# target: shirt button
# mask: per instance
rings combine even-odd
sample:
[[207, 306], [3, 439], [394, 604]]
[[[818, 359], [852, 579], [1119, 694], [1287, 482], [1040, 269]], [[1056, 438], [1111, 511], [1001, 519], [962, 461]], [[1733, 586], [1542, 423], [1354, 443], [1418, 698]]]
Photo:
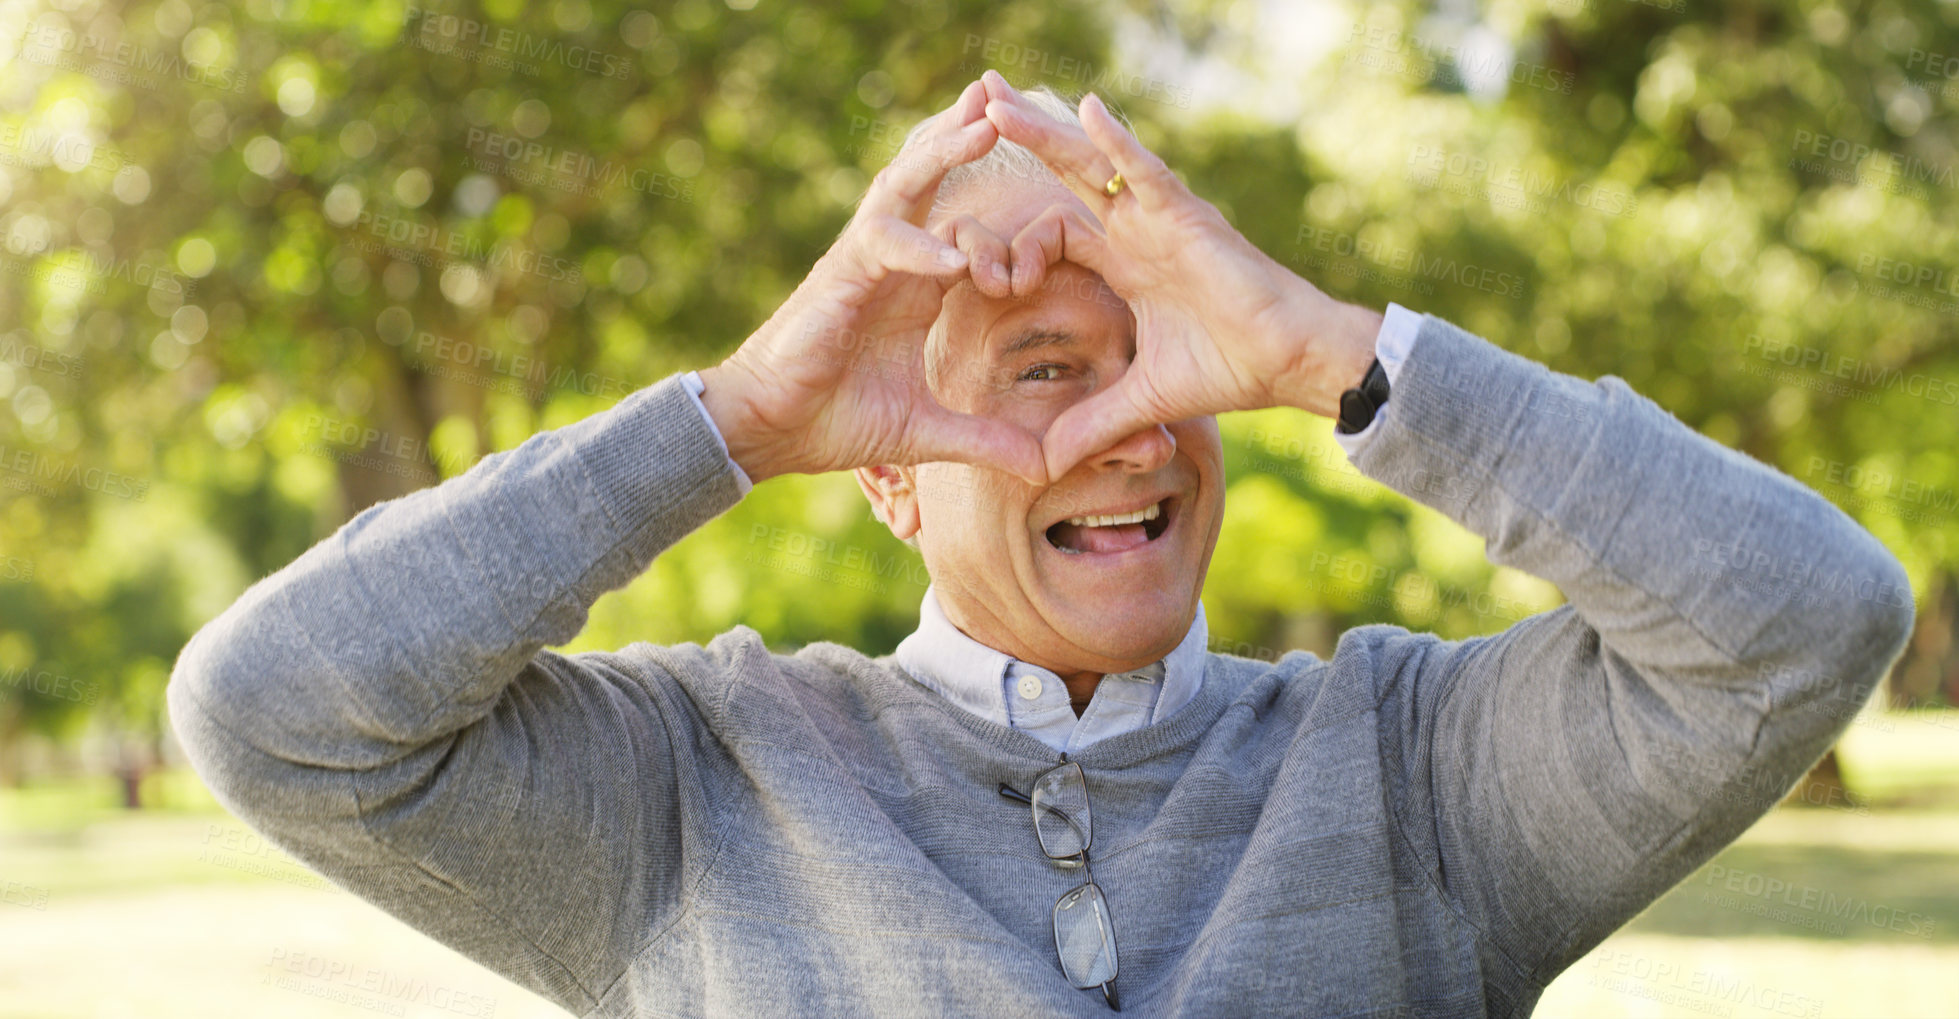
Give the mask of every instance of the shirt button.
[[1032, 675], [1024, 675], [1018, 680], [1017, 688], [1020, 696], [1027, 700], [1033, 700], [1039, 697], [1043, 689], [1043, 683], [1040, 677]]

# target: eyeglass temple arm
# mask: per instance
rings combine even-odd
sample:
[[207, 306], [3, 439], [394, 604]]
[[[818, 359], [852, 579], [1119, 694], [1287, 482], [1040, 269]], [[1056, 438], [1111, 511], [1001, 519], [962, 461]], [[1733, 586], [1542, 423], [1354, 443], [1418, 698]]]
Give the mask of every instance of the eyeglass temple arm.
[[[1000, 795], [1023, 804], [1033, 805], [1031, 798], [1019, 792], [1003, 782], [999, 788]], [[1080, 826], [1075, 823], [1069, 813], [1049, 804], [1041, 804], [1041, 809], [1059, 817], [1075, 829], [1076, 833], [1080, 835]]]
[[[1060, 818], [1072, 828], [1078, 838], [1083, 836], [1081, 826], [1075, 822], [1069, 813], [1051, 805], [1042, 804], [1040, 808]], [[1033, 805], [1031, 798], [1019, 792], [1003, 781], [998, 790], [1000, 795], [1023, 804]]]

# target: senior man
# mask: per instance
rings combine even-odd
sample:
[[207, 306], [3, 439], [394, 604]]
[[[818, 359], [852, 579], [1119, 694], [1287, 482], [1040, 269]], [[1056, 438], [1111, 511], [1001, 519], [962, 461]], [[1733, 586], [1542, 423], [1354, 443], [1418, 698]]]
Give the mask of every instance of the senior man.
[[[168, 691], [173, 721], [192, 760], [224, 803], [301, 861], [577, 1015], [1154, 1015], [1523, 1016], [1561, 970], [1744, 830], [1819, 757], [1902, 647], [1912, 608], [1900, 566], [1870, 535], [1802, 485], [1695, 434], [1613, 378], [1589, 383], [1550, 372], [1441, 321], [1391, 306], [1386, 316], [1333, 300], [1254, 249], [1089, 97], [1079, 109], [1015, 92], [991, 72], [911, 137], [828, 253], [776, 314], [720, 366], [662, 380], [588, 420], [540, 435], [435, 488], [371, 508], [243, 597], [188, 644]], [[1332, 416], [1357, 467], [1483, 535], [1491, 558], [1556, 582], [1570, 603], [1490, 637], [1454, 642], [1380, 625], [1345, 633], [1330, 661], [1293, 651], [1274, 664], [1207, 652], [1199, 593], [1220, 524], [1225, 486], [1215, 413], [1276, 405]], [[888, 657], [824, 643], [779, 655], [743, 625], [709, 643], [560, 655], [596, 597], [633, 579], [664, 549], [775, 474], [853, 469], [883, 520], [921, 551], [932, 576], [917, 631]], [[1805, 563], [1805, 584], [1735, 583], [1705, 561], [1757, 563], [1757, 550]]]

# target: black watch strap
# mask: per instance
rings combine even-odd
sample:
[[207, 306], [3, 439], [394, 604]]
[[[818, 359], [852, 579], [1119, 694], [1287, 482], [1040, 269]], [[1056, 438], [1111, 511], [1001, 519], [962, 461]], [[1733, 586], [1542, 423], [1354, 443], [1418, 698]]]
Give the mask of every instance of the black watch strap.
[[1356, 434], [1371, 424], [1379, 408], [1386, 404], [1390, 391], [1388, 378], [1377, 357], [1371, 364], [1359, 386], [1345, 391], [1340, 398], [1336, 431], [1342, 434]]

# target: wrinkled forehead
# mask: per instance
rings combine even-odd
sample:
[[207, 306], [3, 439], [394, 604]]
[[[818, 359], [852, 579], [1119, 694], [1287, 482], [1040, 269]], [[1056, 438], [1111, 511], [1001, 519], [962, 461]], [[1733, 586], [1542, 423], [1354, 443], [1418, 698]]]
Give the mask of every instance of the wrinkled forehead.
[[[987, 297], [966, 278], [950, 290], [927, 344], [927, 361], [937, 375], [966, 375], [949, 368], [984, 356], [983, 343], [993, 326], [1011, 317], [1016, 326], [1046, 325], [1061, 328], [1099, 318], [1128, 320], [1128, 308], [1095, 273], [1074, 263], [1062, 262], [1049, 266], [1047, 280], [1037, 293], [1017, 298]], [[966, 215], [997, 236], [1004, 247], [1010, 247], [1018, 234], [1054, 204], [1065, 203], [1090, 212], [1078, 197], [1057, 182], [982, 180], [971, 182], [944, 196], [929, 225], [935, 227], [946, 220]]]

